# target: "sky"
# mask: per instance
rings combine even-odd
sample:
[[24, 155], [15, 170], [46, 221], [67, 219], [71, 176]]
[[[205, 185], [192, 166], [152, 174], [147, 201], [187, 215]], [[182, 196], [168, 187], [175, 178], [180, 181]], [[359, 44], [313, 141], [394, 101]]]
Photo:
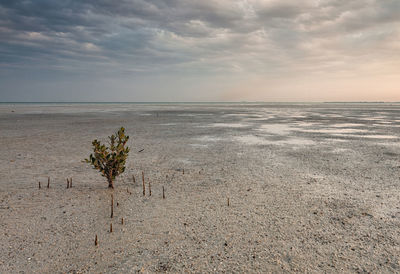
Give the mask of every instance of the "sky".
[[107, 101], [130, 102], [245, 101], [295, 102], [316, 101], [400, 101], [400, 0], [204, 0], [198, 1], [176, 0], [0, 0], [0, 102], [12, 101], [35, 102], [68, 102], [77, 101], [96, 102]]

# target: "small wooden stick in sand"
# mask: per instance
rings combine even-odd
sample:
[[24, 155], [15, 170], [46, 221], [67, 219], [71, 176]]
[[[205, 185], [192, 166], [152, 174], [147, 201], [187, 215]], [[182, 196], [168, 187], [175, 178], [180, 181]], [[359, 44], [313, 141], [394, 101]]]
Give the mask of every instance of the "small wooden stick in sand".
[[39, 180], [38, 184], [38, 188], [41, 189], [41, 182]]
[[184, 168], [183, 170], [183, 176], [185, 173]]
[[136, 182], [134, 174], [133, 176], [132, 174], [133, 184], [136, 185]]
[[114, 198], [112, 193], [111, 195], [111, 216], [109, 217], [113, 218], [113, 214], [114, 202]]
[[165, 199], [165, 190], [163, 185], [162, 190], [162, 198]]
[[152, 194], [151, 189], [151, 184], [149, 180], [149, 196], [153, 195]]
[[123, 226], [124, 222], [124, 218], [121, 218], [121, 223]]
[[47, 188], [50, 188], [50, 177], [48, 177], [48, 181]]
[[72, 188], [72, 176], [70, 179], [70, 188]]
[[95, 238], [95, 246], [98, 246], [98, 237], [96, 233]]
[[112, 233], [113, 232], [112, 223], [110, 223], [110, 233]]
[[69, 179], [67, 177], [67, 190], [69, 188], [70, 184], [69, 183]]
[[227, 206], [230, 206], [230, 200], [231, 199], [227, 198]]
[[144, 173], [142, 170], [142, 181], [143, 185], [142, 183], [143, 191], [143, 196], [145, 196], [145, 184]]

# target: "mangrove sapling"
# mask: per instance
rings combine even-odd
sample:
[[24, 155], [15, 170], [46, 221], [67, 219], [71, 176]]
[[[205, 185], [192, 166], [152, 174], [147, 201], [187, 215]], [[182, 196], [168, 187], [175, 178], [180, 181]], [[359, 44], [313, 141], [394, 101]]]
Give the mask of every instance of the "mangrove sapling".
[[122, 126], [114, 136], [114, 134], [108, 137], [110, 141], [108, 147], [96, 140], [92, 142], [94, 154], [90, 154], [89, 159], [85, 159], [86, 162], [92, 165], [93, 168], [99, 170], [103, 176], [107, 178], [109, 188], [114, 188], [114, 181], [116, 177], [125, 171], [125, 166], [126, 160], [128, 156], [129, 151], [129, 147], [125, 147], [125, 146], [129, 138], [130, 137], [125, 135], [125, 130]]

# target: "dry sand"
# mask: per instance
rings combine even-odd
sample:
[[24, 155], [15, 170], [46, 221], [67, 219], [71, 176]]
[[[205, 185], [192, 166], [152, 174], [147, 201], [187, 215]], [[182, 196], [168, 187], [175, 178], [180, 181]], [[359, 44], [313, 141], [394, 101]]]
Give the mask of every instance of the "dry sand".
[[[400, 272], [400, 119], [400, 106], [383, 104], [369, 105], [310, 104], [244, 105], [138, 105], [134, 104], [12, 105], [2, 104], [0, 108], [0, 242], [0, 273], [50, 273], [67, 272], [121, 273], [138, 271], [151, 272], [345, 272]], [[92, 139], [104, 139], [123, 125], [131, 138], [129, 142], [131, 148], [126, 171], [117, 181], [115, 190], [108, 190], [104, 177], [81, 161], [90, 153]], [[152, 185], [152, 196], [142, 196], [141, 171]], [[110, 218], [110, 193], [115, 197], [114, 218]], [[66, 177], [73, 177], [73, 188], [66, 189]], [[162, 186], [166, 189], [166, 199], [162, 199]], [[50, 189], [46, 188], [48, 175], [51, 179]], [[100, 245], [93, 245], [97, 233]], [[38, 181], [42, 182], [42, 189], [38, 190]], [[108, 233], [111, 222], [114, 232]], [[136, 185], [132, 181], [132, 175], [136, 176]]]

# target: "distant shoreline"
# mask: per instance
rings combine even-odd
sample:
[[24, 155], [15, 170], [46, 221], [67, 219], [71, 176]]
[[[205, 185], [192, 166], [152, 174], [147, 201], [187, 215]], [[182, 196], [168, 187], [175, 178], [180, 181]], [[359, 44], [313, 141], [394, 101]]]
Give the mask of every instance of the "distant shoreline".
[[226, 102], [191, 102], [186, 102], [0, 102], [0, 104], [6, 105], [13, 104], [31, 104], [35, 105], [44, 104], [55, 104], [59, 105], [66, 104], [137, 104], [141, 105], [162, 104], [195, 104], [199, 105], [206, 104], [278, 104], [276, 105], [285, 104], [399, 104], [400, 102], [396, 101], [392, 102], [378, 101], [351, 101], [345, 102], [335, 101], [329, 102], [331, 101], [319, 102], [279, 102], [257, 101], [248, 101]]

